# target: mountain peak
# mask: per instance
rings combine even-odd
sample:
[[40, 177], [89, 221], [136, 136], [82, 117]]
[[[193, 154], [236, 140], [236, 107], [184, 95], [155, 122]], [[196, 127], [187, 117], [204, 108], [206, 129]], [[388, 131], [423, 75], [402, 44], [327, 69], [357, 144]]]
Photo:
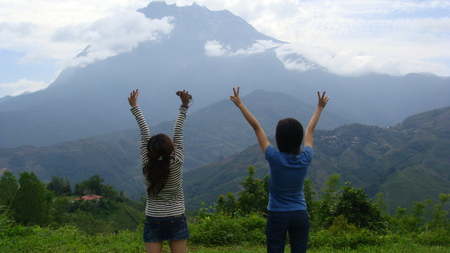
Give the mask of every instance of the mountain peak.
[[168, 4], [163, 1], [150, 2], [145, 8], [137, 10], [148, 18], [153, 19], [160, 19], [168, 16], [173, 17], [173, 21], [175, 28], [173, 32], [172, 38], [182, 39], [183, 41], [190, 40], [198, 40], [202, 41], [217, 40], [234, 49], [246, 48], [252, 45], [258, 40], [271, 40], [276, 42], [280, 41], [260, 33], [243, 19], [233, 14], [227, 10], [213, 11], [204, 6], [200, 6], [196, 2], [189, 6], [178, 6], [175, 4]]

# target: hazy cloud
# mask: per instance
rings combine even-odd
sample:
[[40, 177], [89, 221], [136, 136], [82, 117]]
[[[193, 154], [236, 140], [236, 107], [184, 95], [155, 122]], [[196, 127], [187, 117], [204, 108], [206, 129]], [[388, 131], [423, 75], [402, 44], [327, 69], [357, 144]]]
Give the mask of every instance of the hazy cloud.
[[47, 84], [49, 83], [32, 81], [24, 79], [22, 79], [18, 81], [13, 83], [0, 83], [0, 98], [5, 96], [10, 95], [14, 96], [19, 95], [25, 92], [34, 92], [45, 88], [49, 85]]
[[[325, 0], [306, 0], [302, 1], [292, 0], [265, 0], [250, 2], [243, 5], [241, 1], [234, 0], [224, 1], [196, 0], [197, 4], [204, 5], [213, 10], [226, 9], [243, 18], [262, 33], [293, 44], [290, 48], [291, 53], [303, 54], [309, 59], [325, 66], [336, 74], [350, 75], [356, 75], [369, 72], [375, 72], [396, 75], [402, 75], [412, 72], [430, 72], [440, 75], [450, 75], [450, 51], [448, 47], [450, 40], [450, 2], [446, 0], [431, 0], [417, 1], [401, 0], [397, 1], [385, 0], [362, 1], [352, 0], [329, 1]], [[285, 62], [289, 67], [299, 63], [299, 69], [309, 69], [310, 65], [302, 61], [293, 61], [289, 58], [291, 62]], [[175, 0], [167, 2], [183, 5], [191, 5], [192, 1]]]
[[[446, 71], [445, 64], [432, 63], [412, 58], [408, 61], [398, 57], [394, 54], [385, 54], [365, 52], [356, 50], [341, 51], [337, 48], [332, 48], [318, 47], [303, 43], [291, 43], [279, 47], [276, 51], [278, 56], [283, 62], [286, 68], [295, 70], [304, 71], [316, 68], [318, 67], [310, 62], [319, 64], [331, 72], [339, 75], [354, 76], [371, 73], [377, 73], [393, 75], [403, 75], [409, 73], [415, 73], [426, 72], [433, 73]], [[300, 59], [296, 60], [292, 55], [300, 55], [306, 58], [308, 61]]]
[[9, 37], [14, 36], [23, 37], [31, 34], [36, 25], [29, 22], [12, 23], [8, 22], [0, 22], [0, 37], [7, 38], [11, 38]]
[[120, 53], [131, 51], [134, 48], [141, 42], [151, 40], [157, 40], [170, 33], [174, 29], [171, 23], [172, 17], [166, 17], [162, 19], [147, 19], [142, 13], [125, 11], [113, 16], [101, 19], [89, 25], [84, 25], [68, 26], [60, 28], [53, 34], [52, 39], [55, 42], [72, 42], [77, 41], [89, 43], [89, 46], [81, 56], [72, 59], [67, 62], [67, 66], [73, 66], [84, 65], [116, 55]]
[[240, 49], [233, 51], [230, 46], [224, 45], [220, 42], [216, 40], [207, 41], [204, 46], [205, 54], [211, 57], [228, 56], [247, 55], [259, 53], [266, 51], [268, 49], [277, 47], [281, 44], [268, 40], [259, 40], [250, 47], [246, 49]]

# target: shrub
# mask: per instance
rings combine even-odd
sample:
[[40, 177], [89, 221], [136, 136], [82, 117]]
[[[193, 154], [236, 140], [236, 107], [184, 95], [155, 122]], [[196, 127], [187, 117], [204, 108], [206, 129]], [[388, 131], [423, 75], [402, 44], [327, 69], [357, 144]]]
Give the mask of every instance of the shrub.
[[257, 215], [250, 215], [246, 217], [231, 218], [231, 217], [220, 214], [216, 214], [203, 218], [199, 218], [189, 223], [189, 229], [191, 237], [190, 243], [206, 246], [240, 245], [262, 245], [265, 241], [265, 219]]
[[334, 212], [334, 216], [337, 217], [343, 214], [349, 222], [361, 228], [366, 228], [379, 231], [380, 230], [386, 228], [386, 223], [382, 216], [381, 210], [375, 205], [367, 195], [363, 188], [354, 188], [347, 182], [345, 186], [341, 187], [342, 191], [338, 196], [338, 201]]
[[363, 228], [361, 229], [352, 224], [349, 224], [344, 216], [341, 215], [334, 218], [332, 225], [327, 229], [321, 230], [314, 234], [311, 233], [310, 236], [309, 243], [310, 247], [329, 247], [337, 249], [346, 248], [356, 249], [358, 246], [367, 245], [379, 245], [382, 241], [378, 235], [371, 231], [367, 229]]
[[419, 244], [431, 246], [450, 246], [450, 231], [446, 229], [438, 229], [440, 230], [429, 231], [425, 231], [417, 235], [417, 241]]

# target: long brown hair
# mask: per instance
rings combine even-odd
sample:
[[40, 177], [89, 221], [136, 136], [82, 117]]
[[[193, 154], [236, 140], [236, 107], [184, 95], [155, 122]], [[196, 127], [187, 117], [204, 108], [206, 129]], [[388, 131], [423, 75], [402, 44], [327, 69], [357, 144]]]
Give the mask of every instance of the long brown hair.
[[148, 196], [157, 196], [164, 187], [168, 179], [170, 170], [169, 166], [171, 161], [172, 156], [171, 156], [174, 149], [173, 144], [171, 140], [167, 135], [161, 133], [155, 135], [150, 138], [147, 145], [148, 157], [148, 162], [144, 165], [143, 169], [143, 173], [149, 183], [147, 188], [147, 192]]

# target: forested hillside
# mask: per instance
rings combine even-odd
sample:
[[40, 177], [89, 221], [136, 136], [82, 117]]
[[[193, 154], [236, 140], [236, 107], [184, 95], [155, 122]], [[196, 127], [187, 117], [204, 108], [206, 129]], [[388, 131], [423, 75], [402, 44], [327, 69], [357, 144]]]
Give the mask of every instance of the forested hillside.
[[[428, 198], [434, 198], [450, 189], [450, 109], [449, 107], [412, 116], [394, 127], [386, 128], [356, 124], [345, 125], [331, 130], [317, 130], [315, 134], [315, 154], [308, 176], [320, 189], [331, 174], [339, 173], [344, 181], [350, 181], [355, 187], [364, 187], [371, 198], [380, 192], [385, 194], [393, 210], [397, 205], [408, 206], [414, 201], [422, 201]], [[221, 101], [213, 106], [188, 115], [185, 132], [186, 163], [184, 180], [188, 209], [199, 210], [203, 201], [209, 204], [215, 203], [217, 195], [240, 191], [239, 181], [245, 177], [248, 165], [255, 166], [257, 178], [263, 178], [267, 172], [268, 167], [258, 146], [251, 146], [257, 142], [251, 129], [243, 118], [229, 101]], [[0, 168], [14, 173], [32, 171], [44, 182], [49, 182], [52, 176], [58, 176], [70, 179], [74, 183], [84, 180], [94, 174], [98, 174], [132, 199], [138, 199], [145, 194], [139, 155], [139, 135], [136, 129], [40, 148], [29, 146], [10, 149], [0, 149]], [[306, 122], [313, 109], [279, 93], [269, 93], [260, 91], [247, 97], [249, 107], [255, 111], [254, 115], [259, 118], [268, 135], [272, 135], [277, 121], [283, 117], [301, 115], [301, 121]], [[329, 129], [340, 121], [332, 114], [325, 114], [319, 126]], [[170, 134], [174, 122], [166, 122], [156, 127], [151, 127], [153, 133], [164, 132]], [[288, 102], [292, 111], [279, 109], [284, 106], [280, 101]], [[278, 97], [264, 107], [268, 97]], [[275, 109], [268, 110], [269, 105]], [[296, 103], [301, 105], [294, 107]]]
[[[450, 186], [450, 107], [432, 111], [409, 117], [403, 122], [392, 128], [384, 128], [355, 124], [347, 125], [331, 130], [315, 132], [315, 149], [314, 158], [308, 176], [319, 188], [323, 188], [325, 182], [331, 174], [341, 174], [343, 182], [350, 181], [355, 187], [364, 187], [370, 197], [374, 197], [377, 193], [384, 193], [392, 211], [398, 206], [408, 206], [415, 201], [422, 201], [429, 198], [434, 199], [441, 193], [448, 193]], [[185, 186], [188, 208], [195, 209], [200, 207], [202, 201], [211, 204], [216, 201], [217, 195], [240, 191], [239, 180], [245, 176], [248, 165], [254, 166], [256, 170], [256, 177], [262, 179], [268, 171], [268, 166], [258, 145], [254, 145], [248, 149], [233, 156], [186, 173], [185, 178]], [[274, 139], [270, 142], [275, 144]]]

